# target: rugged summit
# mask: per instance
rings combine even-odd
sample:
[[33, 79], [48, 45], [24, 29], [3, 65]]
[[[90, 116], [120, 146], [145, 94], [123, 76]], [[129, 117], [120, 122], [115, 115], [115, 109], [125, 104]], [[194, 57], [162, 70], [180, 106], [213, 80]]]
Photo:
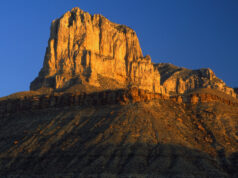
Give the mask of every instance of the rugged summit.
[[[31, 89], [34, 90], [44, 87], [56, 89], [60, 89], [69, 87], [75, 84], [81, 84], [86, 83], [92, 86], [105, 89], [120, 88], [124, 88], [128, 86], [135, 85], [140, 86], [140, 88], [158, 92], [160, 89], [160, 77], [159, 73], [154, 67], [149, 56], [143, 57], [138, 38], [136, 34], [133, 30], [126, 26], [113, 23], [101, 15], [92, 15], [77, 8], [75, 8], [65, 14], [59, 19], [53, 21], [51, 27], [51, 33], [44, 61], [44, 65], [37, 78], [31, 83]], [[111, 79], [111, 86], [104, 85], [106, 79]]]
[[129, 27], [111, 22], [102, 15], [92, 15], [77, 8], [75, 8], [66, 13], [60, 18], [53, 21], [51, 27], [51, 32], [45, 56], [43, 68], [41, 70], [38, 77], [31, 83], [30, 90], [36, 90], [46, 88], [56, 90], [63, 90], [67, 89], [80, 90], [86, 86], [91, 89], [83, 89], [87, 91], [98, 90], [127, 88], [134, 86], [139, 88], [158, 93], [162, 93], [168, 95], [185, 93], [197, 88], [214, 88], [232, 96], [236, 98], [236, 94], [232, 88], [227, 87], [225, 83], [216, 77], [212, 70], [208, 69], [204, 69], [193, 71], [168, 64], [153, 64], [149, 55], [143, 57], [142, 51], [136, 33]]
[[212, 70], [208, 68], [206, 70], [205, 68], [196, 70], [192, 70], [180, 67], [178, 67], [172, 64], [165, 63], [161, 63], [159, 64], [155, 64], [156, 67], [160, 73], [161, 77], [161, 84], [164, 88], [165, 92], [171, 95], [177, 94], [181, 94], [200, 88], [208, 88], [218, 90], [227, 94], [230, 95], [235, 98], [237, 97], [237, 93], [235, 92], [233, 88], [228, 87], [222, 80], [217, 77], [216, 76]]

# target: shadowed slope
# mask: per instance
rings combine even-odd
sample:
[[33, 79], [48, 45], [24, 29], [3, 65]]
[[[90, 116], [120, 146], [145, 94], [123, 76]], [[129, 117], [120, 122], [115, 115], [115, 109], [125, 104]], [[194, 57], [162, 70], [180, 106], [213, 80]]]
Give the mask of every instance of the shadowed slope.
[[102, 174], [117, 175], [136, 175], [140, 176], [151, 175], [170, 176], [175, 175], [188, 176], [197, 175], [201, 177], [208, 176], [213, 177], [230, 175], [235, 174], [235, 153], [238, 149], [236, 129], [238, 125], [237, 120], [238, 116], [237, 107], [233, 107], [221, 104], [214, 104], [193, 105], [185, 107], [183, 104], [177, 104], [171, 101], [156, 100], [145, 103], [144, 102], [125, 105], [108, 105], [92, 107], [66, 107], [63, 109], [46, 109], [39, 111], [27, 112], [2, 118], [0, 126], [0, 164], [0, 169], [1, 175], [29, 175], [30, 177], [34, 175], [47, 175], [51, 177], [58, 175], [82, 175], [88, 175], [93, 174], [98, 175]]

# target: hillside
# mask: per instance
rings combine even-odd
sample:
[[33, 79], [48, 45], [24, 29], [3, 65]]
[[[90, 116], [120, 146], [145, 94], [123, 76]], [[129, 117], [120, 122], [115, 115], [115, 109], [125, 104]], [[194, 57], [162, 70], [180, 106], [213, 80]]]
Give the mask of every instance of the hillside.
[[71, 107], [45, 109], [37, 111], [30, 111], [17, 114], [2, 118], [0, 126], [1, 164], [0, 169], [1, 175], [25, 175], [29, 176], [42, 175], [52, 177], [52, 175], [91, 175], [109, 174], [110, 175], [158, 175], [171, 176], [175, 175], [186, 176], [197, 176], [224, 177], [232, 174], [237, 176], [237, 154], [238, 146], [237, 142], [238, 138], [237, 132], [238, 122], [238, 111], [237, 107], [228, 106], [224, 104], [206, 103], [208, 104], [186, 106], [171, 101], [161, 100], [154, 100], [146, 102], [132, 103], [125, 105], [107, 105], [84, 107], [71, 106]]

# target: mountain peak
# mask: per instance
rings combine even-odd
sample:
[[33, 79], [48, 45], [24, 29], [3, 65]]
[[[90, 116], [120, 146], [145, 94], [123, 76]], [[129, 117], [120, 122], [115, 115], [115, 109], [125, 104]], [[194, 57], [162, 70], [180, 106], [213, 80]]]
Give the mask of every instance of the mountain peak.
[[[129, 27], [111, 22], [102, 15], [92, 15], [77, 8], [73, 8], [72, 10], [67, 12], [60, 18], [53, 21], [51, 27], [51, 33], [44, 61], [44, 65], [40, 72], [38, 77], [31, 83], [31, 90], [36, 90], [44, 87], [56, 89], [66, 88], [76, 83], [81, 84], [86, 81], [90, 86], [101, 87], [99, 80], [99, 75], [103, 78], [109, 78], [115, 81], [122, 88], [128, 85], [138, 85], [145, 89], [152, 90], [155, 83], [159, 83], [159, 73], [155, 71], [150, 59], [148, 56], [144, 59], [136, 33]], [[142, 79], [145, 72], [155, 75], [157, 79], [149, 82], [145, 81]], [[107, 89], [111, 89], [110, 85]]]
[[176, 67], [171, 64], [153, 64], [149, 55], [144, 57], [135, 31], [124, 25], [113, 23], [103, 16], [98, 14], [92, 15], [76, 7], [66, 13], [58, 19], [54, 20], [51, 25], [51, 31], [45, 56], [43, 67], [40, 72], [38, 77], [31, 83], [30, 88], [32, 90], [46, 89], [63, 91], [72, 88], [79, 90], [83, 87], [94, 88], [96, 91], [101, 90], [126, 88], [135, 86], [135, 87], [153, 92], [167, 94], [167, 95], [184, 93], [199, 88], [214, 88], [233, 96], [236, 97], [234, 89], [227, 87], [223, 81], [217, 78], [211, 69], [190, 70], [183, 68]]

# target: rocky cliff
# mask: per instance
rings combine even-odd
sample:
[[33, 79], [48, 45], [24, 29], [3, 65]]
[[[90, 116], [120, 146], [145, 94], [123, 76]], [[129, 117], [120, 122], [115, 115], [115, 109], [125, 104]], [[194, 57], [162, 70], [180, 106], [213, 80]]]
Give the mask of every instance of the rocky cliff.
[[238, 100], [232, 97], [221, 92], [208, 89], [202, 89], [182, 95], [171, 96], [163, 95], [159, 93], [150, 92], [147, 90], [139, 89], [134, 87], [129, 89], [111, 90], [103, 91], [99, 92], [95, 92], [88, 94], [84, 92], [68, 93], [60, 93], [58, 92], [47, 94], [32, 93], [32, 94], [26, 92], [11, 96], [0, 100], [0, 117], [3, 117], [7, 115], [12, 114], [28, 111], [32, 111], [39, 110], [47, 108], [58, 108], [74, 106], [95, 106], [115, 104], [125, 105], [125, 104], [141, 102], [147, 102], [155, 100], [169, 100], [180, 104], [189, 105], [209, 103], [221, 103], [230, 106], [238, 107]]
[[192, 70], [180, 67], [178, 67], [172, 64], [165, 63], [161, 63], [159, 64], [155, 64], [155, 65], [159, 72], [161, 76], [161, 84], [164, 88], [165, 92], [171, 95], [184, 93], [189, 92], [195, 90], [199, 88], [206, 88], [215, 89], [225, 93], [235, 98], [237, 97], [237, 93], [235, 92], [233, 88], [228, 87], [222, 80], [217, 77], [216, 76], [212, 70], [208, 68], [204, 69]]
[[[92, 86], [105, 89], [120, 88], [124, 88], [128, 86], [139, 86], [140, 88], [158, 92], [160, 91], [160, 76], [158, 71], [154, 67], [149, 56], [143, 57], [142, 51], [136, 33], [128, 27], [111, 22], [102, 15], [92, 15], [77, 8], [75, 8], [65, 14], [60, 18], [53, 21], [51, 27], [51, 32], [42, 70], [40, 71], [39, 75], [31, 84], [31, 90], [36, 90], [42, 88], [48, 88], [59, 89], [71, 87], [73, 85], [86, 83]], [[105, 82], [109, 80], [110, 79], [111, 83]]]
[[95, 91], [109, 89], [117, 89], [126, 88], [134, 86], [148, 91], [170, 95], [185, 93], [198, 88], [214, 88], [232, 96], [236, 98], [237, 95], [232, 88], [227, 87], [223, 81], [216, 77], [212, 70], [208, 69], [192, 70], [177, 67], [170, 64], [155, 64], [151, 63], [151, 58], [147, 54], [144, 58], [136, 33], [129, 27], [111, 22], [102, 15], [92, 15], [77, 8], [75, 8], [66, 13], [60, 18], [53, 21], [51, 27], [51, 32], [45, 56], [43, 68], [41, 70], [38, 77], [31, 83], [30, 90], [36, 90], [43, 89], [60, 90], [60, 91], [72, 88], [76, 91], [82, 91], [82, 89], [89, 91]]

